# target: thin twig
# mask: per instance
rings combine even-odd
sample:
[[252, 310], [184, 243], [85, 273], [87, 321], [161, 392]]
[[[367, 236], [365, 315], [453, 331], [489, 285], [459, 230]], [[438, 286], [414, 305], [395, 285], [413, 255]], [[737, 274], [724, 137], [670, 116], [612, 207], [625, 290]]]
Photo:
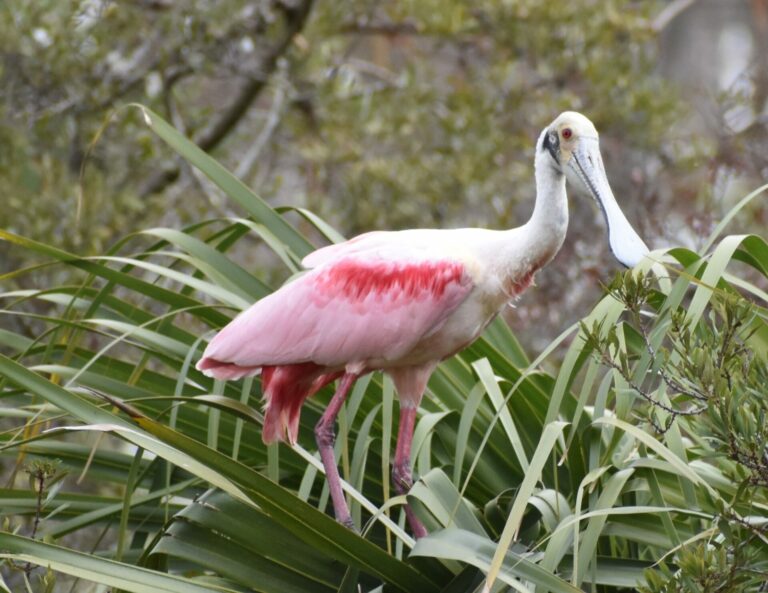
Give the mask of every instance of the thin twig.
[[281, 59], [278, 63], [278, 68], [281, 72], [270, 109], [267, 115], [265, 123], [256, 139], [248, 150], [235, 170], [235, 176], [243, 180], [249, 174], [255, 163], [259, 158], [264, 148], [272, 137], [282, 118], [287, 104], [286, 98], [288, 94], [288, 81], [284, 79], [285, 70], [287, 69], [287, 62]]

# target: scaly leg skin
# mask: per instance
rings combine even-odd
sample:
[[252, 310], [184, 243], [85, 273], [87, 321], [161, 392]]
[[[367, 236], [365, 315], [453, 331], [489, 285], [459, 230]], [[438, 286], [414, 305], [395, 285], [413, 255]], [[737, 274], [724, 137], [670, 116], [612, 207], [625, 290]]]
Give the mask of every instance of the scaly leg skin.
[[317, 444], [325, 471], [336, 518], [339, 522], [351, 529], [356, 531], [342, 488], [341, 481], [333, 450], [335, 439], [334, 427], [337, 416], [352, 386], [357, 378], [356, 374], [346, 373], [342, 377], [334, 395], [314, 430]]
[[[392, 471], [392, 479], [395, 491], [401, 495], [406, 495], [410, 490], [413, 484], [413, 480], [410, 461], [411, 447], [417, 409], [412, 407], [401, 407], [397, 442], [395, 456]], [[415, 538], [418, 539], [427, 536], [427, 531], [410, 506], [406, 505], [405, 510], [407, 519]]]

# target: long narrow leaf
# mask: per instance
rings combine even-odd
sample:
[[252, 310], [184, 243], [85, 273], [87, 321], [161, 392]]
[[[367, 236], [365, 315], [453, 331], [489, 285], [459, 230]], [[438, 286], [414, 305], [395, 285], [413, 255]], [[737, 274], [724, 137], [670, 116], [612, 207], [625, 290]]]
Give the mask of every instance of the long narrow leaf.
[[200, 585], [190, 580], [102, 558], [95, 555], [72, 551], [66, 548], [33, 540], [13, 534], [0, 532], [0, 557], [12, 559], [17, 562], [28, 562], [68, 574], [78, 578], [137, 593], [212, 593], [212, 591], [231, 591], [224, 588]]
[[201, 171], [222, 190], [257, 220], [264, 224], [300, 258], [313, 250], [313, 246], [265, 202], [255, 194], [221, 165], [165, 121], [162, 117], [141, 104], [133, 104], [141, 111], [148, 126], [164, 141], [179, 154]]

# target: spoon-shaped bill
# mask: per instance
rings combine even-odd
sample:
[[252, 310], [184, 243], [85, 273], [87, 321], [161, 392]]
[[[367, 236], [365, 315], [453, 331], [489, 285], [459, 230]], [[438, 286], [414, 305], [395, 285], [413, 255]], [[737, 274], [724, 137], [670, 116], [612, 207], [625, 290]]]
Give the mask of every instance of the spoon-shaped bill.
[[649, 253], [649, 249], [633, 228], [623, 213], [616, 201], [607, 179], [601, 156], [597, 139], [582, 138], [568, 163], [568, 167], [578, 178], [599, 205], [604, 215], [608, 229], [610, 248], [615, 257], [624, 265], [631, 268], [638, 263]]

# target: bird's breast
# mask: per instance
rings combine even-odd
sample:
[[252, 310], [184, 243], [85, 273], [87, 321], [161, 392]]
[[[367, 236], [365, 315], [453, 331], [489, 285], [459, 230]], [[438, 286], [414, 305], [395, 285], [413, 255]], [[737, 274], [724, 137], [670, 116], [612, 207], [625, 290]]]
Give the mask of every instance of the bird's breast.
[[534, 284], [534, 278], [536, 270], [532, 269], [521, 274], [511, 275], [502, 280], [503, 292], [508, 301], [515, 299], [531, 286]]

